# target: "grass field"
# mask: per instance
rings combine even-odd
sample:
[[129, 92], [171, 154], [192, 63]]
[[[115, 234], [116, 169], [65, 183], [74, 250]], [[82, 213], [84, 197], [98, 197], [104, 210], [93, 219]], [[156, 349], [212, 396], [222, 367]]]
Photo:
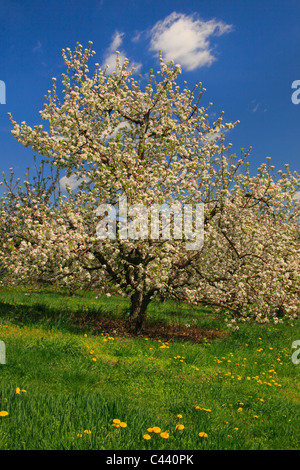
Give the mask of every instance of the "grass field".
[[[136, 338], [120, 334], [110, 326], [108, 332], [95, 327], [99, 319], [108, 318], [114, 322], [106, 325], [116, 325], [126, 317], [127, 300], [120, 297], [97, 296], [92, 291], [71, 297], [49, 290], [39, 291], [2, 288], [0, 292], [0, 339], [6, 344], [6, 364], [0, 364], [0, 411], [4, 412], [0, 418], [0, 449], [111, 449], [115, 450], [162, 449], [192, 450], [201, 449], [300, 449], [299, 424], [299, 386], [300, 366], [292, 363], [292, 342], [300, 339], [299, 323], [269, 324], [239, 324], [239, 329], [234, 331], [226, 326], [226, 322], [213, 311], [170, 302], [151, 304], [149, 308], [149, 333], [154, 326], [171, 323], [180, 326], [188, 332], [194, 328], [203, 329], [202, 343], [194, 343], [189, 335], [181, 340], [141, 334]], [[218, 336], [209, 335], [213, 330]]]

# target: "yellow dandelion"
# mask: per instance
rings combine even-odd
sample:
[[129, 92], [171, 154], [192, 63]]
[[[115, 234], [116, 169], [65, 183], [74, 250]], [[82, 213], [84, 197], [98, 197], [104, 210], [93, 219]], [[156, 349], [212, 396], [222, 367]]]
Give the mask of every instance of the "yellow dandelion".
[[84, 433], [89, 434], [91, 434], [91, 430], [86, 429], [85, 431], [84, 429]]
[[184, 428], [184, 425], [182, 424], [177, 424], [176, 427], [176, 429], [181, 430], [185, 429]]
[[199, 437], [208, 437], [208, 436], [205, 432], [201, 432], [197, 435], [199, 435]]
[[180, 414], [178, 414], [177, 417], [178, 418], [182, 419], [182, 415]]
[[143, 437], [143, 439], [148, 440], [152, 439], [150, 438], [152, 437], [148, 434], [144, 434]]
[[125, 428], [127, 427], [127, 423], [125, 422], [120, 422], [120, 427]]
[[0, 411], [0, 416], [3, 417], [8, 415], [8, 412], [6, 411]]
[[161, 431], [162, 430], [158, 427], [153, 427], [153, 432], [156, 433], [160, 433]]
[[169, 438], [169, 433], [165, 432], [162, 432], [160, 435], [162, 438], [167, 439]]
[[20, 389], [18, 386], [16, 389], [16, 394], [20, 394]]

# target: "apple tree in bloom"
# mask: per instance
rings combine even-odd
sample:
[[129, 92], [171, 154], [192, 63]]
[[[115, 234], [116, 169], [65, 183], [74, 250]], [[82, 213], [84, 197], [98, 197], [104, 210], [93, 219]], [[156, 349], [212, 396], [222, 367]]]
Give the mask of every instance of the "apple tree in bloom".
[[[276, 175], [268, 162], [259, 168], [256, 175], [251, 176], [247, 160], [249, 151], [238, 157], [230, 152], [231, 144], [225, 144], [224, 131], [234, 128], [237, 123], [223, 123], [223, 113], [211, 124], [208, 118], [208, 107], [200, 106], [204, 90], [200, 82], [190, 91], [185, 81], [181, 88], [175, 81], [182, 70], [173, 61], [166, 63], [160, 54], [160, 69], [156, 74], [150, 71], [148, 83], [144, 87], [134, 77], [134, 69], [130, 69], [128, 59], [121, 63], [117, 52], [115, 70], [111, 73], [96, 64], [91, 74], [88, 63], [94, 54], [91, 42], [85, 50], [79, 43], [73, 52], [69, 49], [61, 51], [67, 69], [59, 86], [55, 78], [40, 117], [48, 124], [31, 127], [25, 122], [19, 124], [10, 116], [15, 138], [26, 147], [30, 147], [45, 159], [45, 165], [78, 179], [78, 189], [53, 197], [58, 185], [27, 181], [13, 188], [11, 180], [4, 183], [6, 191], [1, 203], [0, 221], [1, 239], [1, 262], [9, 282], [41, 280], [69, 286], [103, 285], [109, 280], [130, 297], [130, 322], [137, 331], [142, 325], [148, 306], [154, 296], [168, 297], [214, 306], [241, 318], [253, 317], [262, 320], [284, 316], [296, 317], [299, 307], [299, 239], [297, 235], [299, 219], [299, 202], [294, 198], [300, 182], [298, 173], [292, 174], [289, 169]], [[153, 237], [150, 232], [151, 206], [185, 207], [199, 204], [203, 207], [204, 244], [196, 249], [187, 249], [187, 236], [176, 237], [172, 223], [168, 237], [163, 235], [163, 221], [159, 225], [160, 237]], [[114, 230], [106, 237], [100, 237], [97, 228], [106, 218], [111, 207], [116, 209]], [[122, 199], [136, 211], [128, 212], [128, 225], [125, 231], [118, 203]], [[108, 207], [103, 220], [99, 219], [99, 207]], [[147, 211], [142, 220], [137, 217], [139, 209]]]

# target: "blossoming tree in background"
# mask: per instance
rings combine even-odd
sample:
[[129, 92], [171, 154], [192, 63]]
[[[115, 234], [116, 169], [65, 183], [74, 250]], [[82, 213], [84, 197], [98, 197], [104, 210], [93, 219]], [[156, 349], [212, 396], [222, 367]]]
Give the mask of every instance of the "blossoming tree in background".
[[[229, 153], [231, 145], [225, 145], [223, 131], [234, 127], [237, 123], [223, 124], [222, 114], [213, 124], [209, 123], [207, 109], [199, 105], [204, 89], [200, 83], [191, 91], [184, 82], [183, 90], [175, 83], [181, 68], [172, 62], [166, 63], [160, 55], [160, 69], [155, 75], [151, 70], [149, 82], [143, 89], [135, 78], [127, 60], [122, 65], [117, 55], [115, 72], [109, 74], [96, 63], [94, 73], [89, 72], [88, 61], [94, 54], [90, 45], [85, 49], [78, 43], [73, 53], [70, 49], [62, 51], [67, 70], [62, 79], [63, 89], [60, 93], [55, 78], [40, 116], [50, 124], [46, 131], [41, 124], [32, 128], [25, 123], [17, 124], [11, 115], [14, 136], [22, 143], [45, 157], [49, 166], [79, 179], [78, 190], [68, 190], [68, 195], [53, 196], [57, 184], [44, 185], [39, 179], [12, 188], [12, 180], [5, 182], [6, 192], [1, 204], [1, 262], [8, 282], [42, 280], [68, 286], [101, 285], [109, 279], [122, 291], [131, 296], [130, 319], [136, 331], [142, 326], [148, 304], [155, 295], [210, 305], [229, 311], [236, 317], [254, 317], [261, 320], [285, 316], [296, 317], [299, 307], [299, 241], [297, 237], [299, 210], [299, 201], [295, 200], [295, 194], [300, 182], [299, 175], [287, 171], [276, 175], [268, 162], [262, 165], [255, 176], [251, 176], [246, 162], [248, 151], [239, 158]], [[204, 204], [204, 245], [199, 249], [187, 250], [185, 236], [175, 239], [172, 226], [169, 239], [146, 237], [142, 225], [135, 232], [135, 238], [124, 237], [122, 214], [117, 214], [115, 236], [100, 239], [97, 235], [99, 220], [96, 210], [102, 204], [116, 207], [120, 197], [126, 198], [128, 206], [141, 204], [149, 209], [155, 205], [178, 204], [182, 207], [189, 204]]]

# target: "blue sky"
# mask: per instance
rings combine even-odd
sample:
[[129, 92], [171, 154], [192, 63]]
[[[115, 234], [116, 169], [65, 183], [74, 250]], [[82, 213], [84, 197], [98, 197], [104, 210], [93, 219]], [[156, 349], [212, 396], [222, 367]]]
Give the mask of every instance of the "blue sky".
[[32, 165], [33, 152], [19, 144], [10, 133], [12, 128], [7, 113], [11, 112], [17, 122], [25, 121], [31, 126], [41, 123], [39, 112], [43, 107], [47, 90], [52, 88], [52, 77], [59, 77], [65, 71], [60, 49], [69, 47], [73, 49], [78, 41], [85, 47], [91, 39], [96, 54], [93, 59], [101, 64], [110, 63], [115, 48], [137, 66], [139, 73], [145, 75], [151, 68], [158, 69], [158, 49], [162, 50], [164, 56], [182, 65], [182, 73], [179, 82], [187, 81], [191, 89], [199, 80], [207, 90], [203, 98], [203, 106], [213, 101], [212, 117], [216, 117], [223, 109], [226, 122], [240, 120], [240, 124], [227, 134], [227, 140], [233, 144], [233, 150], [239, 154], [241, 148], [253, 147], [250, 159], [253, 172], [269, 155], [276, 168], [282, 169], [287, 162], [292, 170], [299, 171], [300, 139], [300, 105], [292, 103], [292, 83], [300, 78], [300, 0], [184, 0], [87, 0], [53, 0], [49, 1], [25, 0], [0, 0], [0, 80], [6, 84], [6, 103], [0, 105], [0, 148], [1, 170], [7, 172], [10, 167], [14, 168], [17, 176], [22, 177], [27, 167]]

